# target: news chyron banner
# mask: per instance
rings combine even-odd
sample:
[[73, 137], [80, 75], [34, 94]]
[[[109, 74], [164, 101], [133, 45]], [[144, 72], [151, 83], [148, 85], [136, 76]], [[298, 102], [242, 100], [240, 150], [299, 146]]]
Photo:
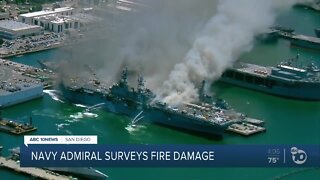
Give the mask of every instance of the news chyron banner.
[[24, 136], [24, 145], [20, 145], [20, 165], [23, 167], [320, 167], [320, 145], [139, 145], [130, 144], [122, 145], [98, 144], [98, 140], [97, 136]]

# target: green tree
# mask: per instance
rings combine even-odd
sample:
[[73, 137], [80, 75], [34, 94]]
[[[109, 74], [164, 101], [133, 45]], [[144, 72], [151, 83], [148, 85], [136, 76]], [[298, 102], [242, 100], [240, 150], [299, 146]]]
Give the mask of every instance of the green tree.
[[30, 0], [28, 1], [32, 4], [40, 4], [51, 3], [59, 1], [63, 1], [61, 0]]
[[25, 2], [25, 0], [15, 0], [15, 3], [18, 4], [24, 4]]
[[40, 11], [42, 10], [42, 6], [38, 4], [33, 6], [32, 5], [32, 9], [31, 12]]

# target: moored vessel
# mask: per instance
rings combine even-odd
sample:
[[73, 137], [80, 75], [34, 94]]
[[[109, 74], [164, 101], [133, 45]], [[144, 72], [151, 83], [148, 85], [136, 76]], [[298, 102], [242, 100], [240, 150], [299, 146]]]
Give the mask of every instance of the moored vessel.
[[320, 69], [312, 63], [306, 66], [298, 66], [298, 55], [297, 57], [288, 61], [280, 63], [275, 67], [267, 67], [253, 64], [243, 63], [242, 62], [238, 63], [232, 68], [225, 71], [219, 81], [231, 84], [267, 93], [274, 95], [297, 99], [310, 100], [320, 100]]

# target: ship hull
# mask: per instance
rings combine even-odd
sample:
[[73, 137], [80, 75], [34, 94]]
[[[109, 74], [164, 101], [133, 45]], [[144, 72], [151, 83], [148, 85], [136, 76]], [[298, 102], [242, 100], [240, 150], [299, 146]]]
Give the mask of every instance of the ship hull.
[[270, 32], [262, 34], [257, 36], [257, 40], [262, 41], [260, 42], [271, 43], [278, 41], [279, 37], [278, 32], [276, 31], [274, 32]]
[[[269, 86], [262, 85], [258, 85], [241, 80], [237, 80], [229, 77], [222, 76], [219, 81], [222, 82], [254, 90], [259, 91], [273, 95], [289, 98], [294, 99], [306, 100], [311, 101], [316, 101], [320, 100], [320, 95], [319, 91], [320, 89], [320, 85], [319, 83], [315, 84], [310, 84], [302, 82], [292, 83], [294, 84], [288, 84], [284, 86], [277, 85]], [[246, 76], [250, 76], [250, 75], [247, 74]]]
[[70, 90], [63, 87], [61, 88], [62, 92], [62, 95], [69, 101], [73, 103], [85, 105], [89, 108], [96, 106], [105, 110], [113, 113], [126, 115], [129, 116], [137, 115], [138, 111], [137, 109], [127, 105], [126, 103], [121, 104], [114, 101], [109, 100], [104, 96], [100, 94], [90, 94], [83, 92], [79, 92]]
[[212, 135], [212, 137], [222, 137], [223, 134], [228, 125], [224, 125], [208, 123], [204, 121], [196, 120], [190, 117], [184, 116], [180, 114], [174, 112], [170, 112], [155, 106], [145, 106], [143, 107], [139, 104], [132, 102], [125, 102], [122, 100], [111, 100], [101, 94], [93, 93], [94, 94], [89, 94], [82, 92], [73, 91], [63, 87], [62, 90], [63, 96], [68, 100], [74, 103], [79, 103], [85, 105], [92, 106], [104, 103], [100, 106], [105, 110], [113, 113], [120, 114], [133, 118], [143, 111], [139, 117], [144, 117], [143, 120], [145, 120], [168, 127], [179, 129], [192, 133], [204, 135]]
[[152, 107], [154, 108], [147, 110], [147, 117], [151, 122], [156, 123], [160, 125], [167, 126], [184, 130], [192, 132], [196, 132], [200, 134], [218, 136], [222, 136], [227, 126], [223, 126], [214, 124], [209, 124], [204, 121], [201, 121], [193, 119], [189, 117], [183, 116], [183, 115], [170, 112], [167, 112], [161, 109]]
[[101, 172], [91, 168], [74, 168], [56, 167], [48, 167], [44, 169], [47, 169], [51, 171], [67, 175], [72, 175], [82, 179], [94, 179], [99, 180], [106, 179], [109, 177]]
[[291, 45], [298, 46], [311, 49], [320, 50], [320, 43], [310, 42], [312, 41], [306, 41], [298, 39], [291, 39]]

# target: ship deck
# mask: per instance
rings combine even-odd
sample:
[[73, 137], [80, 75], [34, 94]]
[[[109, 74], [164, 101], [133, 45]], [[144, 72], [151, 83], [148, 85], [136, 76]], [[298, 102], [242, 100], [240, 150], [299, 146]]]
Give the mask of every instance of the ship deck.
[[272, 69], [270, 67], [266, 67], [258, 65], [245, 63], [240, 63], [233, 69], [237, 69], [235, 70], [246, 73], [253, 74], [258, 75], [256, 76], [266, 77], [270, 75], [271, 75], [271, 73]]
[[295, 34], [291, 33], [283, 32], [280, 31], [279, 33], [280, 37], [285, 38], [283, 39], [294, 40], [298, 40], [305, 41], [317, 44], [320, 44], [320, 38], [309, 36], [304, 35], [300, 34]]
[[63, 79], [63, 83], [65, 87], [77, 89], [78, 88], [82, 88], [85, 90], [91, 91], [94, 92], [100, 92], [104, 94], [106, 94], [109, 88], [109, 86], [104, 82], [99, 81], [97, 78], [88, 72], [84, 71], [81, 75], [82, 76], [78, 76], [68, 77]]
[[294, 39], [307, 41], [315, 43], [320, 44], [320, 38], [313, 37], [304, 35], [294, 35], [292, 38]]
[[[300, 67], [293, 67], [283, 64], [279, 65], [275, 67], [267, 67], [259, 65], [252, 64], [240, 62], [230, 69], [229, 70], [241, 73], [249, 74], [255, 76], [265, 78], [270, 78], [277, 81], [279, 80], [282, 81], [291, 82], [289, 83], [296, 82], [315, 83], [319, 84], [320, 82], [320, 74], [316, 72], [310, 72], [306, 77], [307, 70]], [[238, 78], [236, 77], [231, 77], [234, 78]]]

